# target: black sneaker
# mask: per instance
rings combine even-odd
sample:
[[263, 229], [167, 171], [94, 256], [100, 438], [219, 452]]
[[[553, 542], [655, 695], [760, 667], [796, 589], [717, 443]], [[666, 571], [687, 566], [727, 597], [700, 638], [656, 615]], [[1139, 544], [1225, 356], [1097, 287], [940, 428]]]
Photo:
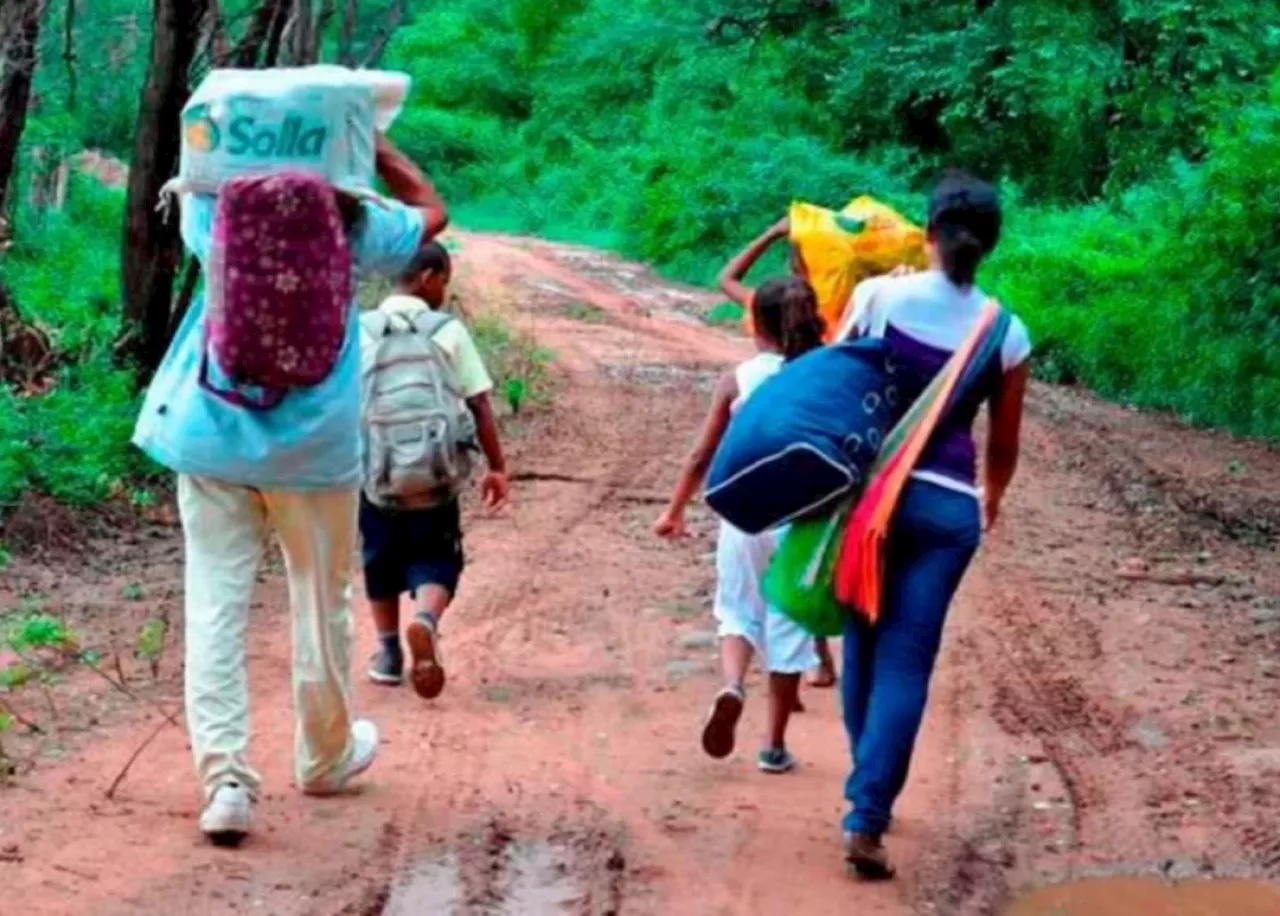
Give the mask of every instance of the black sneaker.
[[757, 758], [757, 767], [763, 773], [775, 775], [789, 773], [797, 767], [797, 759], [785, 748], [767, 748], [760, 751]]
[[368, 674], [369, 679], [375, 683], [388, 686], [397, 686], [403, 683], [403, 673], [404, 661], [401, 653], [393, 653], [384, 648], [379, 648], [372, 657]]

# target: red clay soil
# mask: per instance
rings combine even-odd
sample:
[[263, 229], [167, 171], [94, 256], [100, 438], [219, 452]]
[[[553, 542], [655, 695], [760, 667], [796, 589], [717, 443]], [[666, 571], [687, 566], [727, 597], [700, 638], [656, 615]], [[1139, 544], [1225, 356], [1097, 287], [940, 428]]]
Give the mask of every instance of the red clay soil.
[[[265, 571], [250, 642], [255, 757], [268, 785], [255, 837], [238, 852], [208, 848], [195, 829], [199, 800], [184, 732], [166, 725], [111, 801], [103, 795], [123, 764], [162, 721], [149, 705], [125, 697], [88, 672], [67, 671], [65, 683], [4, 697], [47, 733], [4, 737], [20, 771], [0, 792], [0, 914], [535, 914], [964, 914], [995, 913], [1022, 892], [1065, 879], [1097, 875], [1280, 877], [1280, 562], [1280, 455], [1065, 392], [1038, 387], [1031, 398], [1023, 467], [1001, 526], [984, 547], [956, 602], [910, 782], [889, 840], [902, 878], [882, 887], [852, 882], [842, 870], [838, 828], [848, 758], [834, 694], [808, 690], [791, 742], [803, 765], [793, 776], [765, 777], [751, 763], [763, 719], [763, 684], [756, 678], [738, 754], [724, 763], [706, 759], [696, 741], [702, 712], [717, 685], [709, 605], [713, 520], [700, 513], [691, 543], [663, 545], [648, 534], [717, 373], [746, 353], [746, 343], [690, 318], [715, 300], [661, 284], [642, 270], [586, 251], [490, 236], [462, 237], [462, 296], [471, 309], [495, 308], [557, 354], [558, 390], [551, 407], [511, 424], [516, 505], [502, 517], [468, 516], [468, 576], [443, 629], [450, 686], [435, 704], [358, 680], [358, 706], [384, 729], [381, 755], [362, 792], [336, 800], [305, 800], [290, 787], [289, 621], [279, 571]], [[73, 560], [15, 560], [0, 584], [0, 607], [42, 600], [112, 659], [140, 697], [180, 709], [179, 633], [154, 678], [130, 653], [132, 635], [148, 616], [169, 616], [180, 631], [180, 540], [171, 527], [152, 526], [99, 542]], [[372, 648], [372, 633], [360, 605], [360, 658]]]

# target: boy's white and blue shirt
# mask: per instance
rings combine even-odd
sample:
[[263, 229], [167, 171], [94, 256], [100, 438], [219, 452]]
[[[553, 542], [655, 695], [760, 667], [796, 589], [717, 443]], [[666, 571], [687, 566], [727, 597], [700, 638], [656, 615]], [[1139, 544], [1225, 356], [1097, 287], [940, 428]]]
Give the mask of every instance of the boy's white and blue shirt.
[[[311, 490], [360, 486], [362, 476], [360, 433], [361, 409], [358, 305], [352, 302], [345, 343], [332, 374], [317, 386], [290, 391], [277, 407], [259, 412], [234, 405], [205, 390], [198, 382], [205, 342], [205, 302], [202, 294], [187, 313], [147, 392], [132, 442], [158, 463], [179, 474], [205, 477], [261, 489]], [[353, 242], [353, 256], [359, 273], [394, 276], [405, 270], [422, 243], [425, 220], [419, 210], [390, 202], [366, 202], [361, 227]], [[189, 249], [203, 261], [209, 247], [215, 203], [212, 197], [187, 197], [182, 205], [182, 235]]]

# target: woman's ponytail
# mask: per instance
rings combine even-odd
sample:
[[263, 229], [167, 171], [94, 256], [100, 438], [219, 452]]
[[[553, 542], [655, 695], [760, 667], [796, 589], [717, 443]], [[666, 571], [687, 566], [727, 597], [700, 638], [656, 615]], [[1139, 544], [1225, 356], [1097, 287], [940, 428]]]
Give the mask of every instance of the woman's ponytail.
[[930, 240], [934, 244], [943, 272], [953, 284], [963, 287], [971, 286], [974, 282], [978, 268], [998, 243], [1002, 227], [1002, 213], [997, 194], [990, 185], [964, 175], [953, 175], [945, 180], [935, 189], [930, 204], [928, 229]]

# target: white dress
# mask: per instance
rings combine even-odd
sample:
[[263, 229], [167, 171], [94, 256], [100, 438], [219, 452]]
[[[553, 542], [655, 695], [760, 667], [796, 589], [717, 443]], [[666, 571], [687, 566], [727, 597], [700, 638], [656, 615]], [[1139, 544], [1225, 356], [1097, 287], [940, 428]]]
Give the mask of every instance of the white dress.
[[[721, 521], [716, 555], [717, 585], [714, 610], [720, 637], [735, 636], [747, 639], [764, 661], [768, 671], [781, 674], [803, 673], [817, 666], [818, 662], [813, 639], [807, 632], [780, 613], [768, 607], [760, 588], [760, 581], [768, 567], [782, 532], [771, 531], [756, 535], [749, 535]], [[735, 373], [739, 394], [730, 409], [734, 413], [762, 382], [778, 371], [784, 363], [778, 354], [760, 353], [738, 366]]]

